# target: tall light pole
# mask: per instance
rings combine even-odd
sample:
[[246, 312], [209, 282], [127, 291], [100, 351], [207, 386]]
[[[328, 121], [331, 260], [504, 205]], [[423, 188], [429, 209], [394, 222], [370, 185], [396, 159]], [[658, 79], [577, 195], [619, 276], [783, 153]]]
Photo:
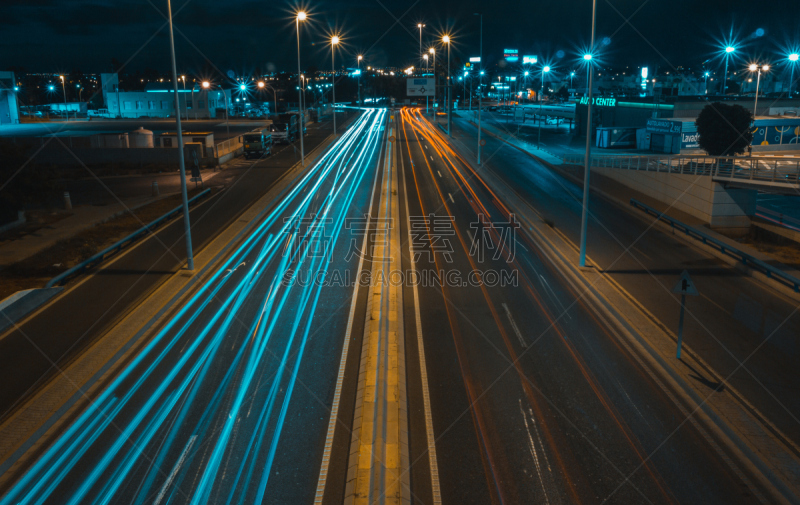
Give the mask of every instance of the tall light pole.
[[65, 87], [65, 76], [60, 74], [60, 78], [62, 82], [62, 87], [64, 100], [65, 108], [65, 114], [67, 121], [69, 120], [69, 116], [68, 112], [66, 96]]
[[363, 58], [363, 56], [362, 55], [358, 55], [357, 59], [358, 73], [358, 101], [359, 105], [363, 105], [361, 97], [361, 88], [360, 81], [361, 77], [360, 64]]
[[724, 82], [722, 90], [723, 97], [727, 94], [727, 76], [728, 62], [729, 58], [735, 50], [735, 47], [730, 45], [725, 48], [725, 63]]
[[546, 65], [542, 68], [541, 75], [541, 87], [539, 99], [539, 125], [538, 132], [537, 149], [540, 149], [541, 134], [542, 124], [542, 102], [544, 87], [544, 74], [549, 72], [552, 68]]
[[[575, 73], [576, 72], [572, 71], [570, 73], [570, 90], [574, 89], [573, 84], [573, 80]], [[571, 91], [570, 92], [570, 97], [571, 95]]]
[[770, 69], [769, 65], [765, 64], [766, 65], [751, 64], [748, 69], [752, 72], [757, 72], [757, 84], [753, 112], [754, 120], [757, 114], [757, 104], [758, 100], [759, 92], [760, 79], [762, 71], [766, 72]]
[[79, 85], [81, 84], [76, 84], [76, 87], [79, 91], [79, 102], [83, 101], [82, 100], [82, 87]]
[[182, 75], [180, 79], [183, 81], [184, 100], [185, 104], [186, 115], [186, 119], [187, 123], [189, 119], [188, 110], [188, 103], [186, 100], [185, 90], [186, 91], [185, 75]]
[[277, 96], [275, 88], [268, 84], [263, 81], [259, 81], [257, 84], [258, 88], [262, 89], [266, 87], [270, 88], [273, 92], [273, 94], [275, 105], [275, 111], [277, 114]]
[[590, 191], [590, 144], [592, 125], [592, 106], [593, 96], [592, 89], [593, 63], [592, 58], [594, 53], [595, 35], [596, 9], [596, 0], [593, 0], [592, 15], [592, 21], [590, 45], [590, 52], [583, 57], [587, 64], [587, 72], [589, 76], [588, 83], [588, 94], [585, 155], [585, 168], [581, 230], [579, 263], [580, 267], [585, 267], [586, 261], [586, 246], [588, 222], [588, 211]]
[[336, 134], [336, 121], [335, 80], [335, 48], [339, 41], [339, 37], [334, 35], [331, 39], [331, 45], [332, 67], [332, 98], [333, 102], [332, 106], [333, 124], [333, 131], [334, 137]]
[[297, 50], [298, 72], [298, 84], [299, 88], [298, 92], [299, 104], [298, 102], [300, 124], [299, 125], [300, 142], [301, 152], [301, 158], [302, 166], [305, 167], [303, 129], [304, 131], [304, 116], [302, 104], [302, 94], [303, 92], [302, 87], [300, 63], [300, 43], [299, 22], [306, 20], [307, 16], [304, 11], [298, 11], [296, 18]]
[[447, 130], [448, 136], [451, 136], [451, 110], [452, 106], [451, 95], [451, 88], [450, 63], [450, 38], [447, 34], [441, 39], [447, 46], [447, 105], [446, 103], [447, 111]]
[[[418, 24], [419, 34], [419, 53], [421, 58], [422, 58], [423, 52], [421, 46], [422, 33], [422, 29], [427, 25], [420, 23]], [[422, 60], [420, 60], [420, 68], [422, 68]]]
[[178, 154], [180, 174], [182, 202], [184, 218], [184, 230], [187, 253], [187, 267], [190, 272], [194, 270], [190, 224], [184, 155], [184, 148], [181, 125], [178, 97], [178, 80], [176, 68], [176, 59], [175, 54], [171, 4], [171, 0], [167, 0], [168, 13], [169, 19], [169, 34], [173, 83], [173, 90], [175, 98], [174, 102], [176, 111], [176, 126], [178, 145]]
[[482, 79], [483, 71], [482, 64], [483, 66], [482, 53], [482, 13], [474, 13], [480, 18], [479, 41], [479, 56], [480, 60], [479, 81], [478, 91], [479, 95], [478, 120], [477, 150], [477, 165], [481, 166], [481, 124], [482, 102]]
[[[428, 54], [424, 54], [423, 57], [425, 63], [426, 73], [429, 71], [428, 60], [429, 62]], [[426, 115], [429, 111], [429, 98], [426, 93]]]
[[797, 53], [791, 53], [788, 57], [790, 64], [790, 70], [789, 93], [789, 98], [792, 98], [794, 85], [793, 78], [794, 68], [800, 59], [800, 55]]
[[704, 72], [704, 93], [707, 94], [708, 88], [707, 89], [708, 78], [710, 74], [708, 71]]
[[432, 54], [433, 60], [433, 67], [434, 87], [434, 111], [436, 110], [437, 90], [436, 64], [436, 54], [435, 50], [432, 46], [429, 50], [429, 53]]
[[[222, 92], [225, 103], [226, 130], [228, 138], [230, 137], [228, 117], [228, 112], [229, 104], [228, 106], [227, 96], [224, 89], [222, 89]], [[201, 84], [202, 88], [208, 90], [211, 85], [209, 81], [203, 81]]]

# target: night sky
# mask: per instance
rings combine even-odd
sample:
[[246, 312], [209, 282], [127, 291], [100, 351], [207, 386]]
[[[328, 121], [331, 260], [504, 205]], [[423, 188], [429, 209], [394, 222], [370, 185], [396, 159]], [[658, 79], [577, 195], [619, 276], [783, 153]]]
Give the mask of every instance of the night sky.
[[[519, 49], [520, 54], [538, 54], [563, 69], [573, 66], [578, 53], [588, 44], [591, 13], [591, 0], [522, 1], [428, 0], [319, 0], [303, 4], [278, 0], [174, 0], [178, 72], [199, 72], [204, 65], [240, 75], [256, 70], [291, 70], [297, 67], [293, 12], [300, 4], [309, 11], [310, 21], [303, 29], [303, 69], [331, 67], [326, 35], [339, 28], [343, 42], [337, 65], [355, 66], [355, 53], [364, 52], [368, 65], [413, 66], [418, 44], [417, 22], [426, 23], [422, 42], [449, 28], [454, 39], [453, 58], [478, 55], [478, 18], [471, 13], [484, 12], [484, 49], [487, 65], [497, 61], [505, 47]], [[168, 38], [165, 24], [166, 0], [2, 0], [0, 7], [0, 69], [19, 68], [29, 72], [110, 72], [113, 59], [126, 64], [126, 72], [152, 68], [165, 73], [169, 68]], [[692, 66], [715, 56], [715, 43], [732, 31], [745, 45], [740, 52], [774, 59], [800, 40], [796, 9], [789, 13], [789, 1], [713, 0], [598, 0], [598, 41], [604, 52], [601, 62], [611, 65]], [[623, 21], [638, 9], [629, 26]]]

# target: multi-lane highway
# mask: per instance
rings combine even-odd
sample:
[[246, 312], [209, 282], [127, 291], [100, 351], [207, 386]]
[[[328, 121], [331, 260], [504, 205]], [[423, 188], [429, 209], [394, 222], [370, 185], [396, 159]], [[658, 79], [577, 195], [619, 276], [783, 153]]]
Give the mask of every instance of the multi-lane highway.
[[[271, 202], [251, 228], [148, 336], [141, 349], [121, 362], [84, 405], [47, 433], [36, 433], [26, 458], [0, 488], [0, 504], [25, 503], [507, 503], [768, 503], [772, 492], [712, 429], [690, 419], [671, 388], [630, 349], [551, 260], [501, 192], [486, 180], [488, 170], [573, 241], [578, 232], [580, 188], [498, 139], [487, 137], [485, 166], [478, 170], [468, 159], [476, 130], [457, 120], [452, 141], [416, 109], [364, 110], [316, 162], [308, 167], [279, 201]], [[658, 289], [681, 264], [694, 261], [701, 290], [715, 274], [729, 294], [712, 291], [693, 315], [695, 324], [732, 334], [731, 357], [747, 350], [754, 328], [734, 328], [752, 317], [732, 314], [744, 289], [784, 317], [791, 312], [787, 301], [724, 267], [693, 251], [658, 231], [640, 241], [642, 224], [602, 200], [591, 207], [599, 225], [590, 236], [590, 257], [648, 307], [669, 301]], [[686, 340], [725, 374], [734, 358], [714, 356], [695, 330]], [[790, 434], [794, 400], [771, 382], [769, 392], [788, 406], [773, 418]], [[716, 304], [715, 321], [701, 315], [707, 304]], [[753, 356], [753, 367], [765, 367], [769, 356]], [[669, 308], [655, 308], [655, 318], [669, 319]], [[757, 386], [731, 381], [752, 396]], [[764, 397], [755, 407], [775, 413]], [[622, 253], [633, 244], [637, 255]]]

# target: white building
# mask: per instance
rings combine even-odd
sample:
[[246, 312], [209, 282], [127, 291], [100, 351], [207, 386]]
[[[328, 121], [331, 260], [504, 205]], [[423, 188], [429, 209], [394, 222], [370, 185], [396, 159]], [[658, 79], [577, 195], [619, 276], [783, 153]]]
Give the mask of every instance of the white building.
[[14, 73], [7, 71], [0, 71], [0, 125], [7, 124], [15, 124], [19, 123], [19, 111], [17, 97], [17, 93], [18, 89], [16, 83]]
[[[175, 117], [175, 110], [174, 93], [171, 84], [158, 83], [146, 85], [145, 91], [124, 91], [119, 89], [118, 82], [118, 73], [101, 74], [102, 91], [105, 105], [111, 115], [115, 117], [132, 118], [152, 117], [157, 118]], [[197, 119], [216, 118], [218, 108], [223, 115], [226, 104], [230, 103], [230, 90], [213, 90], [203, 89], [195, 82], [193, 88], [184, 89], [180, 85], [178, 91], [178, 105], [182, 118]]]

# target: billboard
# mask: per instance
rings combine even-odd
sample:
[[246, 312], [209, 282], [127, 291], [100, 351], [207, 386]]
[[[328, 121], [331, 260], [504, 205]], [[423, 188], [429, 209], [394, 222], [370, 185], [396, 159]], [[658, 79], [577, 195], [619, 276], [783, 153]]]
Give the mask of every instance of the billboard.
[[523, 64], [536, 64], [538, 61], [538, 56], [534, 55], [524, 55], [523, 58]]
[[428, 96], [434, 96], [434, 78], [422, 78], [416, 77], [407, 79], [407, 94], [409, 97]]
[[519, 56], [518, 51], [517, 49], [504, 49], [504, 59], [509, 62], [515, 62], [519, 60]]
[[474, 63], [478, 63], [482, 60], [481, 59], [480, 57], [470, 57], [469, 60], [470, 62]]

